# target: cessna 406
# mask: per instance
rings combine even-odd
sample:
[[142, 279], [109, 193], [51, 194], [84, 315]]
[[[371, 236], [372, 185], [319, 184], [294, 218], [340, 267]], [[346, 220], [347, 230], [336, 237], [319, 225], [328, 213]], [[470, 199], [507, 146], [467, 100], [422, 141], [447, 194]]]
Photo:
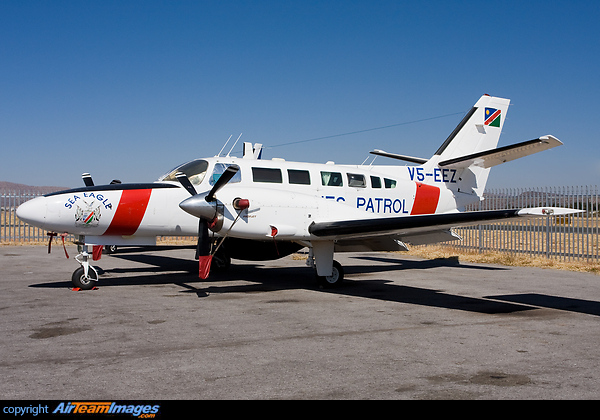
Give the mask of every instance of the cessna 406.
[[85, 187], [48, 194], [23, 203], [17, 210], [18, 217], [29, 224], [54, 232], [77, 235], [80, 253], [76, 258], [80, 265], [71, 279], [76, 287], [90, 290], [98, 281], [98, 272], [90, 263], [89, 245], [155, 245], [157, 236], [198, 236], [196, 256], [200, 261], [200, 277], [207, 278], [214, 255], [214, 266], [227, 267], [231, 259], [264, 260], [281, 258], [308, 246], [308, 263], [316, 269], [316, 277], [324, 286], [335, 286], [343, 281], [343, 268], [334, 258], [334, 252], [355, 251], [390, 251], [407, 250], [407, 244], [422, 244], [461, 239], [450, 228], [518, 217], [537, 217], [572, 213], [576, 210], [557, 208], [532, 208], [485, 211], [465, 211], [465, 206], [481, 200], [491, 167], [509, 161], [561, 145], [559, 140], [549, 135], [509, 146], [496, 148], [509, 105], [509, 100], [483, 95], [430, 159], [423, 159], [375, 150], [370, 153], [410, 162], [416, 165], [345, 165], [290, 162], [280, 159], [262, 160], [260, 144], [245, 143], [243, 158], [225, 156], [197, 159], [177, 167], [153, 183], [94, 185], [89, 174], [84, 174]]

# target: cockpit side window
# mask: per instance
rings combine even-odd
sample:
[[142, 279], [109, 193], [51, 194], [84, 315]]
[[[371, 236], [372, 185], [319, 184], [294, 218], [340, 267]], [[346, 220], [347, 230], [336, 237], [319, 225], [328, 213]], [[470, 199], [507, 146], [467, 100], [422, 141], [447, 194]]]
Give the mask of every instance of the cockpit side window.
[[[210, 185], [214, 185], [216, 182], [230, 165], [231, 164], [216, 163], [211, 176], [210, 175], [209, 181]], [[238, 171], [232, 178], [228, 183], [236, 183], [241, 182], [241, 171]]]
[[208, 168], [208, 162], [202, 159], [198, 159], [179, 166], [160, 178], [159, 177], [159, 181], [178, 181], [176, 175], [179, 171], [186, 175], [193, 185], [198, 185], [202, 182], [206, 175], [206, 172]]

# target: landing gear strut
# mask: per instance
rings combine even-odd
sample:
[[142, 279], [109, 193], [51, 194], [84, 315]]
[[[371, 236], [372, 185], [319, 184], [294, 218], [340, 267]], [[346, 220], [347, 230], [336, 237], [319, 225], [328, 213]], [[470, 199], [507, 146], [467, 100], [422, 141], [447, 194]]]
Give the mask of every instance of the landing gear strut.
[[95, 268], [89, 264], [89, 259], [90, 255], [88, 252], [88, 245], [85, 244], [85, 237], [80, 235], [78, 243], [78, 249], [80, 253], [74, 258], [81, 266], [75, 270], [72, 276], [72, 282], [75, 287], [84, 290], [90, 290], [94, 288], [98, 280], [98, 274]]

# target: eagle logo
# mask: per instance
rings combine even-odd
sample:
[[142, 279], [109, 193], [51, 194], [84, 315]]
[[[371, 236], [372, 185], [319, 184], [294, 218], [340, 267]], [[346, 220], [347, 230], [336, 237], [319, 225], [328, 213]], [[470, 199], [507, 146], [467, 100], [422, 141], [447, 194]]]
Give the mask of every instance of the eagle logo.
[[95, 199], [91, 204], [84, 201], [86, 200], [82, 200], [84, 204], [83, 206], [77, 204], [77, 208], [75, 212], [75, 225], [78, 227], [95, 227], [99, 224], [101, 216], [101, 207], [98, 203], [96, 207], [94, 207]]

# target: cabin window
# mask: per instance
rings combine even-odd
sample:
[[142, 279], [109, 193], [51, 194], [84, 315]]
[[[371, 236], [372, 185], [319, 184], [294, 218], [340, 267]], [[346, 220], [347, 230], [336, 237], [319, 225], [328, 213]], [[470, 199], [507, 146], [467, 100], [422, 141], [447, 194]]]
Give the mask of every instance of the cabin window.
[[[212, 174], [209, 179], [210, 185], [214, 185], [216, 182], [226, 170], [231, 165], [223, 163], [216, 163], [213, 170]], [[232, 183], [237, 183], [241, 181], [241, 170], [239, 170], [232, 178], [229, 182]]]
[[308, 171], [304, 170], [300, 170], [288, 169], [288, 173], [289, 183], [292, 184], [310, 185], [310, 175]]
[[395, 180], [384, 178], [384, 182], [385, 188], [395, 188], [396, 186], [396, 180]]
[[321, 172], [322, 185], [327, 186], [342, 186], [343, 184], [342, 178], [342, 174], [338, 172], [334, 172], [322, 171]]
[[366, 186], [365, 176], [361, 174], [354, 174], [348, 173], [347, 176], [348, 180], [348, 184], [350, 187], [365, 188]]
[[253, 180], [254, 182], [273, 183], [282, 183], [282, 174], [280, 169], [276, 168], [262, 168], [252, 167]]
[[375, 176], [371, 176], [370, 178], [371, 180], [371, 184], [372, 188], [382, 188], [381, 179], [381, 178]]

